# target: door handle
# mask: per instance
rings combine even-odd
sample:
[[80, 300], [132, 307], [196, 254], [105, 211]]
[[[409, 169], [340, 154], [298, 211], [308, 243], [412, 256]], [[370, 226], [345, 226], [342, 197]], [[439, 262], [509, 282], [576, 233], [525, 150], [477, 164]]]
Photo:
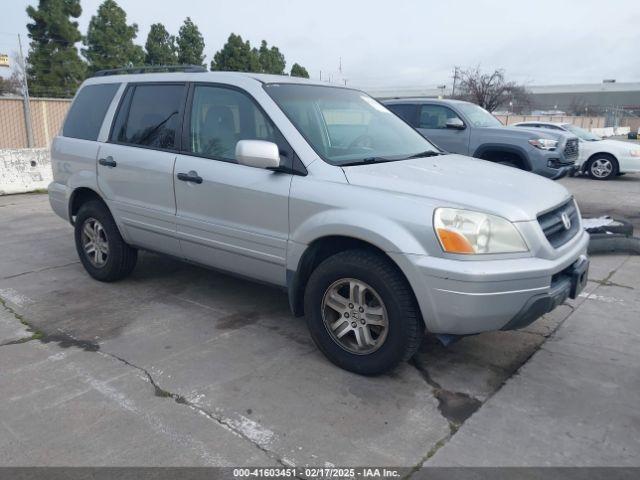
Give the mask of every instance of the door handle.
[[191, 171], [187, 173], [179, 173], [177, 174], [177, 178], [182, 181], [196, 183], [196, 184], [200, 184], [203, 182], [203, 178], [199, 176], [197, 172], [195, 171]]
[[108, 157], [99, 159], [98, 163], [103, 166], [112, 167], [112, 168], [117, 166], [117, 162], [114, 160], [112, 156], [106, 156]]

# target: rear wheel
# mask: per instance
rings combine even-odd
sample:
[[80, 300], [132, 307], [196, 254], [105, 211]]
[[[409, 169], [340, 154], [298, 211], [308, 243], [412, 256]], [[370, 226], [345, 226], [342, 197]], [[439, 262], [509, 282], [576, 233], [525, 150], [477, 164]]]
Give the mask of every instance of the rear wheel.
[[351, 250], [336, 254], [322, 262], [310, 276], [305, 292], [305, 310], [309, 329], [314, 342], [330, 361], [347, 370], [364, 375], [376, 375], [392, 369], [400, 362], [408, 360], [416, 352], [423, 335], [422, 323], [414, 296], [409, 285], [394, 265], [386, 258], [381, 255], [364, 250]]
[[76, 250], [85, 269], [92, 277], [100, 281], [109, 282], [119, 280], [129, 275], [134, 268], [137, 260], [137, 250], [125, 243], [121, 236], [113, 218], [105, 205], [98, 201], [90, 201], [81, 206], [76, 217], [75, 226], [75, 236]]
[[598, 180], [609, 180], [617, 175], [619, 170], [617, 162], [613, 157], [603, 155], [590, 159], [587, 167], [587, 171], [591, 178]]

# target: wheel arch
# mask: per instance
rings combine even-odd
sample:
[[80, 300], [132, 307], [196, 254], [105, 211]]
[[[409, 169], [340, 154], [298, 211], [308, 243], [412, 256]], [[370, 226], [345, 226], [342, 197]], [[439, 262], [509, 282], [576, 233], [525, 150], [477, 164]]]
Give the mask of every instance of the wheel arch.
[[75, 222], [74, 217], [76, 216], [81, 206], [86, 202], [95, 200], [104, 204], [107, 209], [111, 212], [108, 206], [102, 197], [94, 189], [87, 187], [79, 187], [73, 190], [69, 198], [68, 206], [69, 212], [69, 221], [73, 226]]
[[525, 150], [518, 146], [498, 143], [490, 143], [481, 145], [476, 149], [472, 156], [476, 158], [484, 159], [489, 161], [493, 161], [489, 157], [495, 154], [506, 153], [517, 158], [524, 170], [531, 171], [532, 169], [531, 165], [528, 159], [528, 156]]
[[313, 240], [303, 251], [295, 269], [287, 269], [287, 289], [290, 307], [295, 316], [304, 316], [304, 294], [308, 280], [315, 268], [323, 261], [331, 256], [344, 251], [358, 249], [371, 251], [386, 258], [399, 272], [411, 288], [411, 284], [402, 269], [392, 257], [387, 254], [383, 248], [369, 241], [345, 235], [326, 235]]
[[606, 157], [612, 159], [615, 163], [614, 165], [619, 173], [620, 163], [617, 157], [613, 153], [605, 151], [601, 151], [591, 154], [584, 162], [582, 168], [582, 172], [586, 172], [589, 168], [591, 161], [599, 157]]

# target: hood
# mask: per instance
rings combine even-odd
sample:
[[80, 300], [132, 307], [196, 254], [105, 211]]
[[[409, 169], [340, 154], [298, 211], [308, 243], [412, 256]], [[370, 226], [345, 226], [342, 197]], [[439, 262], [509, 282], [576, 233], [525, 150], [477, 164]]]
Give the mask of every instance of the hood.
[[431, 201], [434, 207], [449, 206], [469, 209], [499, 215], [511, 221], [524, 221], [535, 220], [539, 213], [550, 209], [569, 199], [571, 195], [562, 185], [538, 175], [513, 168], [465, 156], [454, 154], [375, 164], [343, 167], [347, 180], [353, 185], [419, 196]]
[[585, 143], [600, 147], [600, 150], [606, 149], [608, 151], [625, 152], [625, 154], [632, 150], [640, 150], [640, 145], [634, 143], [617, 140], [603, 139], [603, 140], [592, 142], [583, 142]]
[[505, 126], [500, 126], [496, 127], [483, 127], [481, 131], [486, 132], [491, 131], [492, 134], [508, 136], [508, 138], [513, 138], [517, 136], [528, 139], [546, 138], [554, 140], [557, 140], [563, 137], [573, 137], [577, 138], [573, 134], [559, 130], [554, 130], [542, 128]]

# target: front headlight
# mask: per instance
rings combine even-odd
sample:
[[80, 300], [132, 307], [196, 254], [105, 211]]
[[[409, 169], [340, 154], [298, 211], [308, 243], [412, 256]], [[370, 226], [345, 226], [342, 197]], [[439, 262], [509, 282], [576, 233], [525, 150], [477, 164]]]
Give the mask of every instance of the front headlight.
[[630, 156], [635, 157], [640, 157], [640, 150], [632, 150], [629, 152]]
[[535, 147], [544, 150], [555, 150], [558, 144], [558, 141], [549, 139], [539, 138], [541, 139], [532, 139], [528, 142]]
[[443, 250], [448, 253], [467, 254], [488, 254], [524, 252], [529, 250], [515, 226], [506, 219], [496, 216], [474, 211], [449, 208], [437, 208], [434, 213], [434, 228]]

